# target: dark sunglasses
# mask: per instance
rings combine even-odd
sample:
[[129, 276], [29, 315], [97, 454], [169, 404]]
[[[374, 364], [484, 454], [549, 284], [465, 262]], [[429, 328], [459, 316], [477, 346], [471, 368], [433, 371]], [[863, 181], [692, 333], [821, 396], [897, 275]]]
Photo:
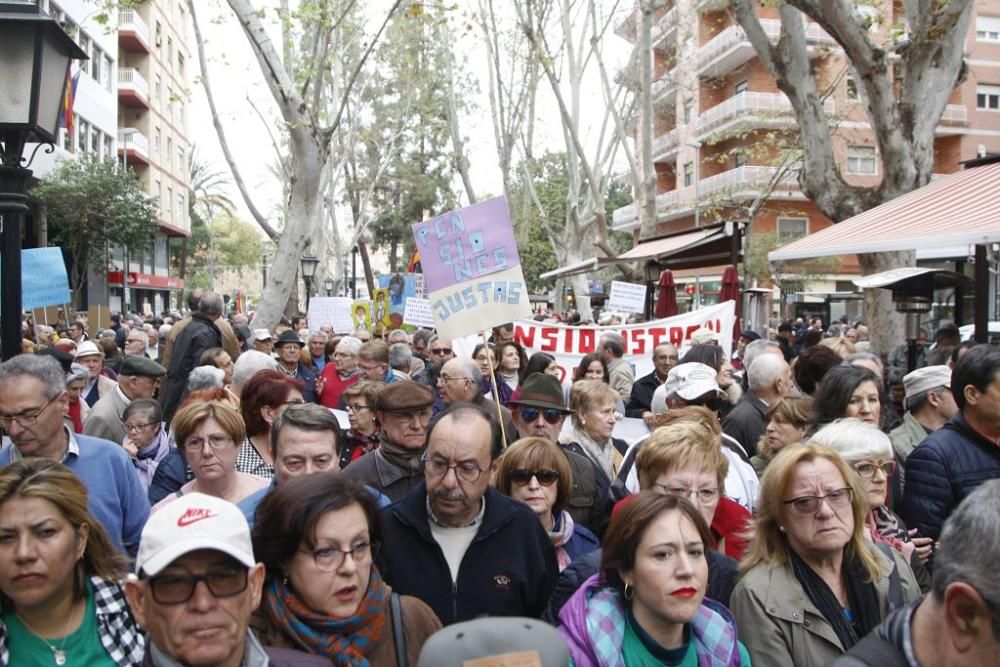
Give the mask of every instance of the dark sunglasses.
[[520, 414], [522, 418], [529, 423], [536, 421], [540, 414], [544, 417], [545, 421], [553, 425], [559, 422], [564, 417], [561, 411], [551, 408], [542, 410], [531, 407], [520, 407]]
[[550, 486], [559, 480], [559, 474], [556, 470], [547, 469], [535, 470], [517, 469], [508, 472], [508, 479], [513, 483], [522, 486], [529, 484], [533, 476], [543, 486]]
[[432, 348], [430, 351], [431, 354], [452, 354], [452, 348]]

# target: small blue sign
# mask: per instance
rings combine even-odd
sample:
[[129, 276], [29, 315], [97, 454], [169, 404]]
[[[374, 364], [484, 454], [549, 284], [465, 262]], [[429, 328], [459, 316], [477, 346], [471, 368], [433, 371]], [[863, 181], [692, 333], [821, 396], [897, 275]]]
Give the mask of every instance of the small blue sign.
[[66, 269], [60, 247], [47, 247], [23, 250], [21, 254], [22, 270], [22, 307], [24, 311], [47, 306], [65, 304], [71, 302], [71, 296]]

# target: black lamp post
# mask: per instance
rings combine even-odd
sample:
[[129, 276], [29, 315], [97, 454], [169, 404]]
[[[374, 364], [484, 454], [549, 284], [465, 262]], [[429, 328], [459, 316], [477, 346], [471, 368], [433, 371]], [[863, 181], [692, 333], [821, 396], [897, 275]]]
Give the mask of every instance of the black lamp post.
[[0, 94], [3, 98], [0, 111], [0, 254], [3, 263], [0, 272], [0, 321], [0, 340], [3, 361], [20, 354], [22, 334], [21, 233], [23, 214], [28, 212], [26, 186], [32, 173], [29, 167], [34, 155], [27, 159], [22, 158], [26, 143], [31, 142], [49, 146], [50, 153], [57, 136], [70, 63], [74, 59], [87, 59], [86, 55], [55, 21], [33, 3], [23, 2], [0, 2]]
[[301, 273], [305, 285], [306, 295], [306, 311], [308, 312], [311, 294], [312, 283], [320, 260], [314, 255], [305, 255], [300, 259]]
[[332, 278], [326, 278], [324, 281], [324, 288], [326, 292], [326, 297], [331, 297], [333, 292], [334, 282]]

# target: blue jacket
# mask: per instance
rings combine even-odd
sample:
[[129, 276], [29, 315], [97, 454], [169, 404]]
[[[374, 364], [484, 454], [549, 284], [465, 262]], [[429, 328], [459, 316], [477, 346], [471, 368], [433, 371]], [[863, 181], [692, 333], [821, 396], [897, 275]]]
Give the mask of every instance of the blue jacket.
[[427, 505], [426, 484], [422, 484], [382, 512], [386, 543], [392, 547], [383, 551], [385, 580], [397, 594], [417, 597], [430, 606], [444, 625], [486, 616], [523, 616], [540, 619], [558, 575], [556, 556], [550, 538], [532, 511], [524, 504], [509, 498], [489, 487], [485, 494], [485, 511], [479, 529], [465, 553], [454, 582], [443, 552], [431, 533]]
[[[251, 530], [253, 530], [255, 523], [255, 515], [258, 507], [264, 499], [277, 485], [277, 480], [272, 478], [271, 484], [264, 488], [257, 491], [240, 501], [237, 505], [240, 510], [244, 515]], [[390, 505], [391, 501], [377, 490], [369, 486], [363, 487], [370, 493], [376, 501], [378, 508], [382, 509]]]
[[906, 462], [905, 491], [900, 514], [910, 528], [917, 528], [921, 536], [938, 539], [945, 521], [960, 502], [983, 482], [1000, 477], [1000, 449], [971, 428], [960, 411], [940, 429], [929, 436], [911, 452]]

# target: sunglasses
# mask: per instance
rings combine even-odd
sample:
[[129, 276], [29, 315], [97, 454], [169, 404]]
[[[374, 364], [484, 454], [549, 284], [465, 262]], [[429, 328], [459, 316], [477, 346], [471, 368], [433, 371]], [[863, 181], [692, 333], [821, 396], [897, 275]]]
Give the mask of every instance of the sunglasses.
[[508, 472], [508, 479], [513, 483], [522, 486], [528, 485], [533, 477], [538, 480], [539, 484], [543, 486], [550, 486], [558, 481], [560, 475], [557, 471], [549, 469], [534, 470], [518, 469]]
[[431, 354], [441, 355], [452, 354], [452, 348], [432, 348], [430, 351]]
[[551, 408], [542, 410], [531, 407], [520, 407], [520, 414], [523, 420], [529, 423], [536, 421], [541, 414], [546, 422], [553, 425], [559, 422], [564, 416], [561, 411]]

